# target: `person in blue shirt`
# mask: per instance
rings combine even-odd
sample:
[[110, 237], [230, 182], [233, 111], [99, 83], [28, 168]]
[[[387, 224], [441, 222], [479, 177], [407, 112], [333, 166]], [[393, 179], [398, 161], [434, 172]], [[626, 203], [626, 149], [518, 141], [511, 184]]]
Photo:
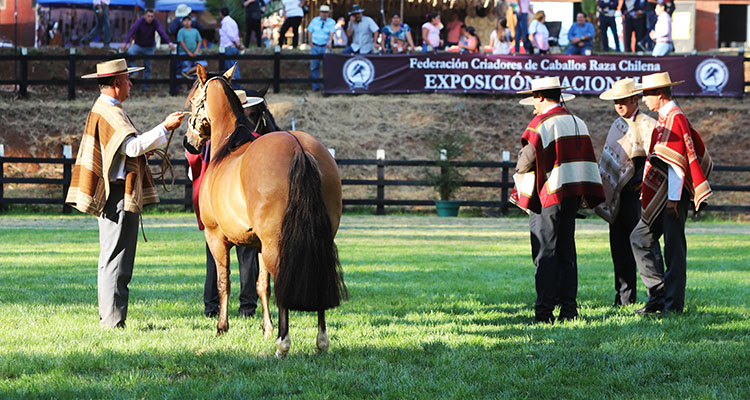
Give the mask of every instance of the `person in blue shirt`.
[[[192, 27], [192, 21], [190, 16], [184, 16], [182, 20], [183, 24], [183, 28], [178, 31], [177, 40], [179, 45], [178, 50], [178, 54], [187, 55], [194, 58], [199, 56], [202, 43], [202, 38], [198, 30]], [[181, 75], [187, 79], [193, 79], [191, 75], [195, 72], [198, 64], [202, 64], [205, 68], [207, 65], [206, 61], [202, 60], [197, 60], [190, 59], [181, 61]]]
[[[309, 41], [312, 47], [311, 54], [316, 55], [324, 54], [332, 49], [333, 41], [333, 34], [336, 28], [336, 22], [331, 18], [329, 18], [330, 10], [330, 6], [323, 4], [319, 10], [319, 16], [313, 18], [307, 28], [309, 37]], [[320, 67], [323, 60], [317, 59], [312, 59], [310, 66], [312, 79], [318, 79], [320, 75]], [[324, 88], [322, 83], [312, 82], [312, 89], [316, 91]]]
[[569, 55], [590, 55], [592, 48], [595, 31], [594, 25], [587, 21], [583, 13], [578, 13], [576, 17], [576, 23], [572, 25], [568, 32], [568, 37], [570, 44], [565, 53]]
[[389, 54], [396, 54], [410, 52], [415, 48], [409, 25], [403, 24], [400, 12], [392, 12], [391, 24], [385, 26], [381, 31], [381, 42], [385, 48], [385, 52]]

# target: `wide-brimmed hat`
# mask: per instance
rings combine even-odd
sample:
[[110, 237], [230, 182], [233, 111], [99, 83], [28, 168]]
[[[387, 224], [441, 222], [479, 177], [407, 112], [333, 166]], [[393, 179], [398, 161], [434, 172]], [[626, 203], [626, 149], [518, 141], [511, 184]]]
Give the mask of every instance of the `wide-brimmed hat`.
[[352, 15], [362, 13], [366, 12], [365, 11], [365, 9], [361, 8], [359, 4], [354, 4], [352, 7], [352, 9], [349, 13], [348, 11], [348, 15]]
[[675, 82], [672, 82], [668, 72], [663, 72], [642, 76], [641, 83], [636, 85], [635, 89], [637, 92], [654, 89], [669, 87], [681, 84], [685, 82], [684, 80]]
[[192, 8], [186, 4], [180, 4], [176, 9], [175, 13], [175, 17], [177, 18], [181, 18], [187, 16], [192, 12]]
[[613, 83], [612, 87], [608, 90], [600, 94], [599, 98], [603, 100], [617, 100], [626, 98], [637, 95], [641, 91], [636, 90], [636, 86], [635, 81], [631, 78], [626, 78], [620, 80]]
[[247, 97], [245, 90], [235, 90], [234, 92], [238, 97], [243, 108], [248, 108], [254, 106], [263, 102], [263, 97]]
[[532, 90], [519, 91], [516, 93], [521, 94], [529, 94], [535, 92], [554, 89], [568, 89], [572, 87], [566, 86], [564, 87], [560, 85], [559, 77], [555, 76], [551, 77], [545, 77], [533, 79], [531, 82]]
[[133, 73], [144, 69], [144, 67], [128, 67], [125, 58], [120, 58], [96, 64], [97, 72], [95, 73], [83, 75], [81, 78], [86, 79], [93, 79], [109, 77], [125, 74]]
[[321, 5], [319, 9], [319, 12], [330, 12], [330, 8], [329, 6], [324, 4], [325, 5]]
[[[534, 103], [534, 98], [533, 96], [529, 96], [519, 101], [519, 104], [526, 105], [533, 105]], [[562, 93], [561, 96], [563, 101], [569, 101], [574, 99], [577, 97], [573, 94], [569, 93]]]

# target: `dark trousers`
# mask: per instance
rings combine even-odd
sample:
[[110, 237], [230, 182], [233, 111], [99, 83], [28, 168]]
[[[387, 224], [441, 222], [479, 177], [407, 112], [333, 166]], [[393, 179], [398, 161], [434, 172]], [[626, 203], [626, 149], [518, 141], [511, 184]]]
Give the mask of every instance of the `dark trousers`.
[[285, 34], [291, 26], [293, 33], [292, 45], [295, 49], [298, 45], [298, 28], [302, 20], [302, 17], [290, 17], [285, 19], [280, 30], [280, 44], [282, 45], [286, 44], [286, 38]]
[[554, 321], [553, 311], [557, 303], [561, 305], [560, 318], [572, 318], [577, 316], [577, 270], [576, 251], [574, 238], [575, 230], [575, 218], [580, 202], [580, 196], [564, 198], [561, 203], [544, 208], [540, 214], [531, 213], [529, 222], [531, 235], [532, 256], [536, 267], [535, 275], [537, 296], [535, 308], [535, 318], [539, 321]]
[[[239, 312], [242, 314], [253, 314], [256, 309], [258, 295], [257, 297], [256, 284], [259, 275], [258, 256], [258, 251], [253, 247], [235, 246], [238, 260], [240, 276], [240, 303]], [[207, 244], [206, 246], [206, 277], [204, 289], [204, 301], [205, 307], [204, 312], [207, 314], [218, 312], [219, 308], [219, 297], [217, 285], [217, 274], [215, 261]]]
[[617, 32], [616, 22], [614, 17], [610, 17], [602, 15], [600, 15], [600, 30], [602, 39], [602, 43], [603, 51], [605, 52], [609, 51], [608, 35], [607, 34], [608, 29], [611, 30], [614, 37], [615, 45], [615, 51], [619, 51], [619, 38]]
[[645, 28], [645, 18], [634, 18], [626, 17], [624, 24], [624, 39], [625, 51], [628, 52], [632, 51], [631, 48], [631, 37], [633, 32], [635, 32], [636, 39], [636, 43], [640, 41], [646, 35]]
[[[647, 288], [649, 297], [649, 303], [666, 311], [682, 311], [684, 307], [684, 302], [686, 283], [686, 251], [685, 224], [690, 199], [688, 193], [683, 191], [681, 199], [678, 205], [678, 217], [674, 218], [668, 215], [665, 207], [649, 228], [642, 220], [637, 224], [630, 237], [633, 251], [641, 278]], [[665, 274], [664, 262], [653, 253], [652, 248], [659, 245], [659, 238], [664, 235], [664, 259], [667, 269]]]
[[527, 54], [531, 54], [533, 51], [533, 47], [528, 37], [528, 13], [517, 13], [518, 23], [516, 27], [515, 44], [515, 53], [519, 53], [520, 43], [522, 41]]
[[650, 38], [649, 34], [655, 27], [656, 22], [658, 18], [655, 11], [651, 10], [646, 12], [645, 31], [643, 38], [639, 41], [644, 48], [649, 51], [653, 49], [655, 42]]
[[[636, 302], [636, 290], [637, 266], [631, 245], [630, 236], [633, 230], [641, 219], [641, 202], [639, 198], [641, 192], [623, 189], [620, 199], [620, 207], [616, 218], [610, 226], [610, 247], [614, 267], [615, 305], [628, 305]], [[656, 260], [661, 260], [661, 252], [658, 243], [651, 248]]]
[[252, 33], [255, 33], [257, 46], [262, 48], [262, 29], [261, 20], [257, 19], [251, 18], [252, 13], [246, 13], [246, 20], [245, 18], [246, 26], [246, 34], [244, 40], [244, 45], [246, 48], [250, 46], [249, 45]]

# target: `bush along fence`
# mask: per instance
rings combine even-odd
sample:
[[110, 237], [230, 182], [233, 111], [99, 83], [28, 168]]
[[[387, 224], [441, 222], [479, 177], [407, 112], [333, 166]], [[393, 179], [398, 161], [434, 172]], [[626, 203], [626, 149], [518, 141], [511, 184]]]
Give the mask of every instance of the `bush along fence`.
[[[71, 48], [68, 55], [28, 54], [27, 49], [22, 48], [19, 54], [5, 55], [0, 55], [0, 62], [14, 61], [19, 65], [16, 79], [8, 79], [0, 76], [0, 85], [18, 85], [18, 95], [25, 97], [28, 93], [28, 87], [34, 85], [57, 86], [68, 86], [68, 99], [73, 100], [76, 96], [76, 88], [82, 86], [92, 86], [97, 84], [96, 80], [79, 78], [80, 76], [91, 71], [83, 71], [78, 68], [78, 63], [85, 60], [104, 61], [119, 57], [123, 57], [130, 61], [153, 59], [156, 63], [169, 62], [169, 78], [132, 79], [134, 84], [167, 84], [169, 88], [169, 94], [173, 96], [178, 94], [178, 86], [184, 84], [192, 85], [194, 81], [178, 76], [178, 66], [184, 60], [197, 59], [204, 60], [217, 60], [220, 67], [226, 59], [236, 60], [271, 61], [273, 65], [273, 74], [271, 78], [240, 78], [232, 81], [239, 84], [269, 84], [273, 89], [274, 93], [279, 93], [281, 84], [302, 84], [323, 83], [323, 78], [313, 79], [308, 76], [304, 78], [281, 78], [281, 65], [284, 60], [301, 60], [322, 59], [324, 55], [298, 54], [282, 54], [280, 49], [275, 49], [272, 54], [242, 54], [228, 56], [220, 49], [219, 53], [202, 55], [195, 59], [187, 55], [169, 54], [144, 55], [132, 56], [125, 53], [114, 55], [110, 54], [92, 55], [78, 54], [75, 48]], [[56, 62], [67, 61], [68, 79], [29, 79], [29, 61]]]
[[[64, 199], [69, 187], [75, 160], [70, 146], [64, 146], [63, 158], [4, 157], [4, 147], [0, 144], [0, 211], [10, 204], [60, 204], [64, 213], [70, 213], [72, 208], [64, 204]], [[385, 215], [385, 206], [434, 206], [434, 199], [386, 199], [386, 187], [403, 186], [432, 186], [428, 180], [410, 180], [386, 179], [386, 168], [420, 168], [435, 167], [439, 165], [437, 161], [429, 160], [385, 160], [384, 150], [378, 150], [376, 159], [336, 159], [337, 164], [341, 167], [376, 166], [376, 173], [374, 179], [342, 179], [342, 186], [369, 186], [377, 188], [375, 198], [343, 199], [343, 205], [364, 205], [375, 206], [377, 215]], [[494, 179], [485, 181], [463, 181], [461, 187], [497, 188], [501, 190], [500, 199], [495, 201], [481, 201], [467, 200], [461, 201], [461, 206], [500, 208], [504, 213], [510, 205], [508, 200], [513, 184], [511, 172], [515, 166], [515, 162], [510, 162], [508, 152], [503, 152], [504, 162], [484, 161], [460, 161], [452, 162], [456, 167], [486, 169], [490, 171], [487, 175]], [[62, 178], [4, 177], [3, 166], [12, 164], [53, 164], [62, 165]], [[174, 192], [182, 188], [183, 197], [162, 198], [161, 204], [171, 204], [184, 205], [185, 209], [192, 209], [192, 182], [187, 177], [188, 165], [186, 159], [174, 159], [170, 161], [179, 173], [174, 180]], [[4, 188], [5, 184], [34, 184], [59, 185], [61, 189], [58, 196], [41, 198], [13, 197], [4, 197]], [[750, 205], [710, 205], [706, 210], [739, 212], [750, 212]], [[717, 192], [750, 192], [750, 185], [712, 185], [713, 190]], [[736, 166], [714, 165], [714, 172], [750, 172], [750, 166]], [[160, 165], [162, 160], [149, 160], [149, 165]], [[161, 185], [163, 180], [156, 180], [157, 185]], [[167, 184], [173, 183], [168, 176]]]

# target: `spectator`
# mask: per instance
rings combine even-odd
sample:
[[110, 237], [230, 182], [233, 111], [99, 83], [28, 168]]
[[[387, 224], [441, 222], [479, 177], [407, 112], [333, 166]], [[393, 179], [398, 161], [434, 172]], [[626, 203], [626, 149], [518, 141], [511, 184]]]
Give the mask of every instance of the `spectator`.
[[81, 44], [86, 45], [98, 35], [103, 43], [105, 48], [110, 46], [111, 34], [108, 9], [110, 0], [93, 0], [93, 7], [95, 14], [95, 25], [89, 33], [80, 40]]
[[576, 23], [572, 25], [568, 32], [568, 37], [570, 44], [565, 54], [572, 55], [590, 55], [592, 49], [593, 37], [595, 34], [595, 28], [590, 22], [586, 21], [585, 15], [582, 13], [578, 13], [576, 17]]
[[621, 11], [624, 18], [624, 44], [626, 52], [636, 51], [631, 45], [631, 37], [634, 32], [635, 34], [635, 44], [642, 40], [645, 35], [646, 31], [645, 21], [643, 9], [643, 3], [647, 0], [621, 0]]
[[425, 22], [422, 26], [422, 52], [436, 51], [443, 45], [443, 41], [440, 37], [440, 31], [443, 27], [440, 18], [440, 14], [435, 11], [428, 13], [427, 16], [428, 22]]
[[472, 26], [469, 26], [462, 29], [462, 36], [459, 45], [460, 53], [473, 53], [478, 52], [481, 45], [480, 41], [476, 33], [476, 29]]
[[[193, 9], [185, 4], [180, 4], [175, 11], [175, 17], [168, 26], [167, 31], [171, 38], [176, 39], [178, 33], [183, 27], [183, 17], [190, 16], [191, 20], [191, 27], [199, 31], [203, 31], [204, 28], [198, 23], [196, 18], [191, 14]], [[203, 47], [206, 47], [205, 38], [204, 38]]]
[[[178, 50], [178, 54], [188, 55], [193, 58], [200, 56], [200, 50], [202, 43], [202, 38], [198, 30], [192, 27], [192, 21], [190, 16], [187, 15], [182, 18], [183, 28], [178, 31], [177, 40], [179, 45]], [[196, 69], [196, 65], [200, 64], [206, 67], [207, 65], [206, 61], [202, 60], [182, 60], [180, 71], [183, 77], [187, 79], [194, 79], [192, 76]]]
[[346, 34], [351, 37], [351, 44], [341, 53], [346, 54], [358, 53], [361, 54], [368, 54], [372, 52], [373, 48], [380, 49], [377, 40], [379, 33], [379, 28], [376, 22], [371, 18], [367, 16], [363, 16], [364, 10], [357, 4], [353, 4], [352, 11], [348, 12], [350, 19]]
[[599, 20], [602, 44], [603, 51], [608, 53], [609, 49], [608, 30], [611, 30], [615, 44], [615, 51], [619, 51], [620, 46], [615, 19], [615, 14], [619, 0], [598, 0], [597, 4], [599, 11]]
[[450, 21], [446, 25], [447, 34], [446, 37], [446, 42], [445, 40], [447, 46], [457, 46], [461, 38], [461, 29], [464, 25], [456, 12], [452, 10], [450, 16]]
[[242, 3], [245, 9], [245, 24], [246, 32], [244, 40], [244, 45], [247, 49], [250, 45], [251, 34], [254, 33], [256, 41], [257, 47], [262, 48], [262, 25], [261, 20], [264, 7], [263, 4], [263, 0], [244, 0]]
[[[221, 12], [221, 24], [219, 32], [220, 38], [220, 47], [224, 48], [224, 53], [227, 57], [224, 62], [223, 69], [227, 70], [233, 66], [237, 61], [231, 57], [238, 54], [242, 47], [240, 40], [238, 25], [231, 17], [228, 7], [222, 7]], [[235, 68], [233, 75], [233, 79], [237, 79], [240, 77], [239, 68]], [[239, 84], [235, 83], [232, 85], [237, 89], [239, 88]]]
[[337, 21], [334, 33], [334, 40], [333, 47], [347, 47], [349, 40], [348, 35], [347, 37], [345, 25], [346, 21], [344, 17], [339, 17]]
[[[169, 44], [170, 50], [174, 50], [175, 47], [158, 20], [156, 20], [152, 9], [146, 9], [145, 14], [134, 23], [130, 29], [121, 47], [123, 51], [128, 49], [127, 54], [131, 56], [144, 55], [153, 55], [155, 51], [155, 34], [157, 31], [161, 38]], [[143, 78], [147, 80], [150, 76], [152, 63], [152, 59], [145, 59], [143, 62], [144, 67]], [[135, 67], [136, 63], [133, 59], [128, 62], [129, 67]], [[127, 45], [133, 42], [129, 49]], [[144, 89], [149, 88], [145, 84]]]
[[280, 30], [280, 36], [279, 40], [281, 45], [286, 45], [286, 33], [291, 26], [293, 33], [292, 48], [296, 48], [298, 44], [299, 26], [304, 15], [303, 7], [305, 4], [306, 0], [282, 0], [284, 12], [284, 21]]
[[397, 12], [392, 13], [391, 24], [384, 27], [381, 31], [381, 42], [385, 48], [386, 53], [392, 54], [394, 53], [398, 54], [412, 51], [415, 48], [409, 25], [402, 23], [401, 14]]
[[532, 45], [528, 37], [528, 16], [530, 9], [530, 0], [516, 0], [518, 4], [517, 17], [518, 19], [515, 32], [515, 53], [519, 53], [521, 40], [523, 40], [524, 47], [527, 53], [531, 52]]
[[[311, 50], [311, 54], [316, 55], [324, 54], [332, 49], [333, 42], [333, 35], [336, 25], [332, 18], [329, 18], [330, 8], [327, 4], [319, 7], [319, 16], [313, 18], [307, 28], [309, 37], [309, 41], [312, 46]], [[311, 79], [318, 79], [320, 70], [321, 59], [312, 59], [310, 63], [311, 75]], [[313, 91], [321, 89], [323, 85], [313, 81], [312, 86]]]
[[545, 12], [541, 10], [535, 13], [532, 21], [529, 27], [529, 39], [534, 47], [534, 53], [546, 54], [549, 50], [549, 32], [545, 24], [546, 18]]
[[652, 54], [655, 57], [663, 56], [674, 50], [671, 31], [672, 21], [671, 17], [666, 10], [666, 7], [664, 2], [660, 0], [655, 9], [656, 14], [658, 17], [654, 30], [650, 32], [650, 38], [656, 42]]
[[490, 47], [492, 47], [492, 54], [510, 54], [510, 42], [511, 40], [510, 31], [507, 27], [507, 20], [501, 16], [497, 21], [496, 25], [496, 29], [491, 32], [490, 37]]

